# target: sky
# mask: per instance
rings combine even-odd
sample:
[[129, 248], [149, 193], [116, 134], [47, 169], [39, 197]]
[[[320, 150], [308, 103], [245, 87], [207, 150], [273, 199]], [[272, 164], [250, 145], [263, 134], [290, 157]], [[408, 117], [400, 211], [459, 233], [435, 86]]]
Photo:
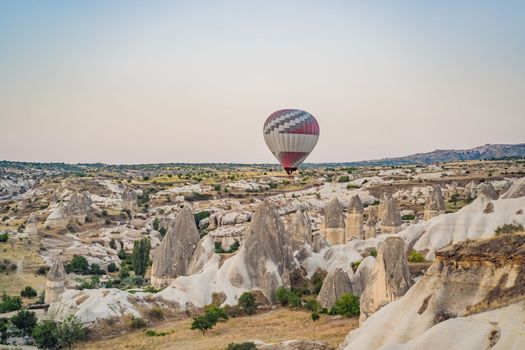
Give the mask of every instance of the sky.
[[525, 143], [525, 1], [105, 1], [28, 1], [0, 0], [0, 160], [59, 162], [149, 163], [162, 162], [217, 162], [270, 163], [275, 162], [263, 139], [262, 126], [268, 115], [282, 108], [298, 108], [310, 112], [319, 121], [321, 133], [318, 143], [307, 162], [357, 161], [443, 149], [463, 149], [490, 143]]

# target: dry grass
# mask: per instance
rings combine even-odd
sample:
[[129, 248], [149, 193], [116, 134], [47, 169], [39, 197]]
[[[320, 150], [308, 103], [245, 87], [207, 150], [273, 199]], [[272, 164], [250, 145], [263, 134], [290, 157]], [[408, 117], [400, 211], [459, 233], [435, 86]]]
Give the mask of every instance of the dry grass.
[[229, 343], [246, 341], [258, 339], [267, 342], [276, 342], [293, 339], [322, 340], [335, 347], [342, 341], [349, 331], [358, 326], [358, 319], [335, 317], [322, 315], [320, 320], [312, 322], [309, 312], [280, 308], [269, 312], [247, 317], [232, 318], [226, 322], [222, 322], [204, 335], [200, 331], [190, 330], [192, 319], [187, 319], [180, 321], [168, 322], [160, 326], [152, 328], [158, 332], [164, 332], [168, 335], [150, 337], [145, 335], [144, 331], [135, 332], [111, 339], [87, 342], [78, 347], [81, 349], [110, 349], [114, 350], [125, 349], [190, 349], [194, 350], [219, 349], [225, 349]]
[[23, 270], [10, 272], [9, 274], [4, 273], [0, 273], [0, 295], [4, 292], [10, 295], [19, 295], [20, 291], [26, 286], [30, 286], [39, 292], [44, 289], [45, 279], [43, 276], [36, 276], [35, 272], [38, 267], [45, 264], [38, 254], [39, 241], [39, 237], [32, 237], [30, 245], [26, 239], [21, 241], [12, 237], [8, 242], [0, 243], [0, 258], [9, 260], [16, 265], [20, 262]]

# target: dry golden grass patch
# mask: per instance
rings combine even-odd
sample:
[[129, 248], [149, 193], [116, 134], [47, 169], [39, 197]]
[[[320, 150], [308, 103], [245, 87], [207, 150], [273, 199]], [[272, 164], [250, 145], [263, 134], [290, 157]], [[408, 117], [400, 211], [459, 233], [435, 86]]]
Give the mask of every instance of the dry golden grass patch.
[[230, 342], [241, 342], [258, 339], [267, 342], [276, 342], [293, 339], [321, 340], [335, 347], [343, 340], [350, 330], [358, 327], [358, 318], [345, 318], [322, 315], [320, 320], [313, 322], [310, 317], [310, 313], [302, 310], [297, 311], [284, 308], [280, 308], [269, 312], [247, 317], [231, 318], [227, 321], [218, 323], [214, 328], [203, 335], [200, 331], [190, 330], [192, 319], [169, 322], [157, 327], [152, 327], [155, 331], [168, 333], [164, 336], [147, 337], [144, 331], [140, 331], [110, 339], [90, 342], [80, 345], [79, 349], [110, 349], [114, 350], [125, 349], [187, 349], [198, 350], [225, 349]]

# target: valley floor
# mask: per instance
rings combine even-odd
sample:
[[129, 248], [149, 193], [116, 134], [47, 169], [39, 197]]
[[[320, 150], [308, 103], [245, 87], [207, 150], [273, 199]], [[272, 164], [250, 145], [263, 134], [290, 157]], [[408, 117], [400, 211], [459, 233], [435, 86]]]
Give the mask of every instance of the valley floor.
[[358, 318], [348, 318], [322, 315], [318, 321], [312, 322], [310, 312], [299, 310], [298, 311], [283, 308], [247, 317], [230, 318], [227, 322], [218, 323], [214, 328], [203, 335], [200, 331], [190, 330], [192, 318], [179, 321], [175, 321], [151, 328], [158, 332], [167, 332], [166, 336], [147, 336], [144, 330], [106, 340], [92, 341], [80, 345], [78, 349], [110, 349], [114, 350], [125, 349], [169, 349], [216, 350], [226, 349], [229, 343], [239, 343], [252, 340], [261, 340], [270, 343], [293, 339], [318, 340], [325, 342], [336, 348], [349, 331], [358, 327]]

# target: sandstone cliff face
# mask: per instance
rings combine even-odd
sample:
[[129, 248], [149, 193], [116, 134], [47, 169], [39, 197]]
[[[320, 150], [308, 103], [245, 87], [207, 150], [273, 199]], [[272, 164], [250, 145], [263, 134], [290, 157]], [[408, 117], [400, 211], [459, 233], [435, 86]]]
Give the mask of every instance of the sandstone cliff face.
[[312, 231], [309, 217], [307, 212], [303, 210], [299, 209], [294, 216], [292, 226], [292, 250], [295, 251], [300, 249], [306, 244], [312, 245], [313, 242], [312, 237]]
[[399, 237], [387, 237], [379, 246], [376, 264], [372, 270], [363, 293], [360, 300], [360, 306], [361, 310], [360, 323], [364, 322], [370, 316], [379, 309], [385, 305], [403, 296], [410, 287], [412, 283], [410, 278], [405, 251], [405, 244], [403, 239]]
[[323, 284], [318, 296], [317, 299], [321, 306], [328, 309], [332, 308], [337, 300], [345, 293], [352, 293], [352, 285], [349, 274], [341, 268], [336, 268], [328, 273], [323, 282]]
[[153, 262], [151, 274], [151, 283], [157, 288], [164, 288], [170, 284], [177, 276], [185, 276], [200, 238], [198, 230], [195, 223], [194, 217], [189, 207], [184, 207], [178, 214], [173, 225], [167, 232], [160, 245], [156, 250], [153, 258]]
[[398, 232], [401, 228], [402, 222], [400, 213], [397, 206], [394, 198], [388, 197], [385, 202], [382, 210], [383, 212], [381, 219], [380, 225], [381, 229], [381, 233], [394, 233]]
[[369, 210], [368, 214], [368, 218], [365, 225], [364, 231], [365, 239], [368, 239], [376, 237], [377, 214], [377, 212], [376, 208], [372, 207]]
[[514, 181], [509, 189], [503, 194], [501, 198], [503, 199], [514, 198], [525, 197], [525, 177], [520, 178]]
[[[347, 349], [416, 349], [415, 345], [437, 349], [462, 349], [466, 348], [487, 349], [513, 349], [512, 344], [522, 344], [525, 339], [523, 332], [523, 315], [525, 295], [525, 234], [514, 234], [473, 241], [465, 241], [436, 252], [436, 260], [421, 279], [400, 299], [386, 306], [374, 314], [357, 330], [350, 333], [342, 348]], [[449, 340], [451, 333], [467, 338]], [[469, 333], [477, 336], [468, 337]]]
[[65, 281], [66, 273], [61, 261], [58, 257], [51, 267], [46, 276], [45, 294], [44, 301], [47, 305], [58, 300], [60, 295], [65, 291]]
[[295, 267], [291, 246], [291, 239], [286, 233], [284, 225], [275, 209], [268, 201], [264, 201], [257, 209], [250, 225], [246, 231], [241, 250], [239, 253], [243, 260], [243, 264], [246, 270], [248, 281], [243, 281], [243, 284], [249, 283], [255, 289], [259, 289], [272, 302], [276, 302], [275, 290], [280, 286], [290, 287], [290, 274]]
[[364, 221], [363, 212], [363, 205], [358, 195], [354, 195], [351, 199], [349, 203], [347, 216], [346, 217], [346, 239], [363, 239], [364, 237], [363, 225]]
[[342, 244], [346, 243], [346, 228], [343, 214], [343, 210], [341, 204], [335, 196], [328, 204], [325, 210], [322, 228], [321, 229], [323, 235], [329, 243], [333, 245]]
[[424, 215], [424, 219], [427, 220], [435, 216], [445, 213], [445, 204], [440, 185], [434, 185], [425, 206]]

